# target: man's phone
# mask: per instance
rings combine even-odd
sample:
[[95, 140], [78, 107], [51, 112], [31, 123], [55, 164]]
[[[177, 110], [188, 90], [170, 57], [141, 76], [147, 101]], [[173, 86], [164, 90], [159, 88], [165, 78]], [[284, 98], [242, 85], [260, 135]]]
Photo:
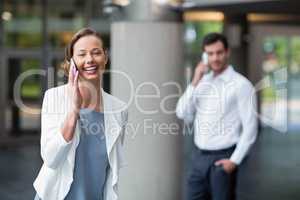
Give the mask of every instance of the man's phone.
[[208, 65], [208, 56], [206, 52], [205, 51], [202, 55], [202, 62], [206, 65]]
[[209, 70], [208, 63], [208, 56], [206, 52], [203, 52], [201, 60], [203, 63], [204, 64], [206, 65], [205, 72], [206, 74]]

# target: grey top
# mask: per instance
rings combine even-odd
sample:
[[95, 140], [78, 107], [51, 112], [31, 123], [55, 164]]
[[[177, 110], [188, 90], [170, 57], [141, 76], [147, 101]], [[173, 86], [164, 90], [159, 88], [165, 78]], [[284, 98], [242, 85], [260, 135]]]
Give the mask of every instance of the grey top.
[[73, 178], [74, 179], [72, 184], [70, 190], [65, 199], [68, 200], [103, 200], [103, 194], [106, 178], [107, 171], [109, 167], [104, 130], [104, 113], [98, 112], [88, 109], [80, 109], [80, 141], [76, 150], [75, 163]]
[[[79, 122], [80, 128], [80, 141], [76, 150], [74, 171], [73, 176], [73, 181], [70, 189], [65, 199], [66, 200], [103, 200], [104, 190], [106, 178], [107, 173], [109, 169], [109, 165], [107, 152], [106, 147], [106, 143], [104, 131], [105, 130], [104, 123], [104, 113], [98, 112], [88, 109], [80, 109], [80, 118]], [[36, 193], [34, 200], [41, 200]]]

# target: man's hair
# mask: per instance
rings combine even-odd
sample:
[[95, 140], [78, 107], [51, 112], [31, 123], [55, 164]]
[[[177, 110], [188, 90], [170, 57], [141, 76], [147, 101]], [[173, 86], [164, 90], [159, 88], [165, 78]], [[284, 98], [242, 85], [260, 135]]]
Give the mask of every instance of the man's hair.
[[223, 45], [226, 50], [228, 49], [228, 43], [227, 39], [224, 35], [219, 33], [213, 32], [214, 33], [210, 33], [205, 36], [202, 43], [202, 50], [204, 51], [205, 46], [212, 44], [219, 41], [222, 42]]

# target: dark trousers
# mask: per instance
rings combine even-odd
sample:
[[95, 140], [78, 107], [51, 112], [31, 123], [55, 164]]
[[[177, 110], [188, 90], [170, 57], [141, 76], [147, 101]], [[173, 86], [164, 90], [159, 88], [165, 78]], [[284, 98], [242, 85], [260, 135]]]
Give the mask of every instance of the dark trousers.
[[216, 166], [214, 164], [217, 160], [229, 158], [236, 147], [232, 147], [227, 149], [214, 151], [201, 150], [197, 148], [194, 151], [192, 155], [191, 165], [187, 176], [186, 191], [186, 200], [235, 200], [235, 192], [236, 176], [237, 172], [236, 169], [233, 173], [229, 174], [225, 172], [222, 166]]

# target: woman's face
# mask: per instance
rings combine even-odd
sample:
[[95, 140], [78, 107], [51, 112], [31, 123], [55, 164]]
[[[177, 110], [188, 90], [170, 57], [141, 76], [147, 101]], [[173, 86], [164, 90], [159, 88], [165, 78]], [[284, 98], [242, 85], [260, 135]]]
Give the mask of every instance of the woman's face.
[[73, 49], [73, 59], [78, 67], [79, 73], [81, 77], [87, 80], [99, 79], [102, 75], [105, 68], [105, 66], [107, 62], [107, 57], [105, 51], [104, 52], [102, 41], [97, 37], [93, 35], [87, 35], [89, 36], [84, 36], [82, 37], [74, 44]]

